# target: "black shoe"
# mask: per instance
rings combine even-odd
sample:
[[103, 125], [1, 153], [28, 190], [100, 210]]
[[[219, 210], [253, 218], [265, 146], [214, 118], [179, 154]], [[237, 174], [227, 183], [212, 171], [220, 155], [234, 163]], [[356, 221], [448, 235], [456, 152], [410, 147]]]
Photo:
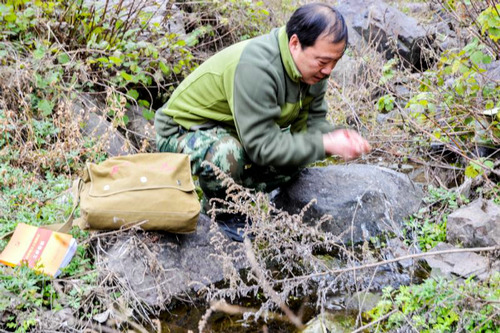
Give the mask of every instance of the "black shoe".
[[243, 242], [244, 230], [248, 222], [251, 226], [252, 221], [249, 218], [247, 222], [247, 217], [243, 215], [239, 214], [219, 214], [216, 218], [218, 224], [221, 230], [232, 240], [238, 242]]

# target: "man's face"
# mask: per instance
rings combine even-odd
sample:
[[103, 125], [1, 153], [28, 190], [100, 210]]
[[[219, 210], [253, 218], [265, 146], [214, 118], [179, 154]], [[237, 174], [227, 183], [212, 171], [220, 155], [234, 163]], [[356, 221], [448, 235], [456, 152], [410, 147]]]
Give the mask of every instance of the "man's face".
[[320, 35], [314, 45], [303, 49], [298, 39], [297, 35], [292, 35], [289, 42], [289, 46], [292, 57], [298, 69], [302, 75], [301, 81], [310, 85], [317, 83], [321, 80], [329, 76], [335, 66], [342, 56], [345, 48], [345, 42], [343, 41], [335, 44], [331, 42], [331, 36], [326, 36]]

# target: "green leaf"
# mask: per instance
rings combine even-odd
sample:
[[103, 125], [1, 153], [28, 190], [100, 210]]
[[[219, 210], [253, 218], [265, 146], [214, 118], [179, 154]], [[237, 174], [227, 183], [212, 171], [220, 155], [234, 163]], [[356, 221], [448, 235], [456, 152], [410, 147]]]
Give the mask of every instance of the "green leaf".
[[122, 64], [122, 60], [118, 57], [113, 56], [109, 56], [109, 61], [118, 66], [120, 66]]
[[139, 93], [134, 89], [130, 89], [129, 91], [128, 89], [127, 96], [128, 96], [136, 101], [139, 96]]
[[38, 60], [42, 59], [45, 55], [45, 50], [42, 48], [37, 48], [33, 53], [33, 57]]
[[377, 107], [379, 111], [383, 111], [384, 110], [385, 102], [384, 104], [384, 99], [382, 98], [380, 98], [377, 103]]
[[28, 9], [27, 7], [23, 13], [23, 15], [27, 18], [33, 17], [35, 14], [35, 12], [33, 8], [29, 7]]
[[139, 101], [138, 99], [138, 104], [141, 106], [148, 108], [150, 107], [150, 103], [146, 100], [140, 99]]
[[475, 51], [470, 57], [471, 61], [476, 65], [480, 65], [482, 63], [484, 55], [483, 52], [479, 51]]
[[4, 20], [7, 22], [15, 22], [17, 18], [16, 14], [14, 13], [10, 13], [4, 16]]
[[153, 111], [146, 109], [144, 109], [142, 113], [144, 118], [149, 121], [150, 120], [152, 120], [154, 118], [155, 114]]
[[69, 62], [70, 60], [70, 56], [69, 58], [68, 54], [64, 53], [60, 53], [57, 57], [58, 63], [61, 64], [65, 64]]
[[180, 46], [184, 46], [186, 45], [186, 41], [184, 40], [178, 40], [175, 44], [175, 45]]
[[165, 76], [168, 76], [170, 73], [170, 69], [163, 61], [159, 61], [159, 67]]
[[126, 115], [125, 115], [121, 118], [121, 122], [126, 126], [129, 122], [130, 121], [128, 116]]
[[127, 81], [131, 81], [133, 80], [133, 76], [132, 76], [124, 71], [121, 71], [120, 74], [121, 77]]
[[479, 175], [479, 172], [476, 170], [471, 166], [467, 166], [465, 170], [465, 176], [469, 178], [474, 178]]
[[52, 113], [53, 109], [53, 103], [50, 102], [44, 99], [44, 100], [39, 101], [38, 106], [37, 104], [37, 109], [41, 112], [43, 116], [48, 116]]

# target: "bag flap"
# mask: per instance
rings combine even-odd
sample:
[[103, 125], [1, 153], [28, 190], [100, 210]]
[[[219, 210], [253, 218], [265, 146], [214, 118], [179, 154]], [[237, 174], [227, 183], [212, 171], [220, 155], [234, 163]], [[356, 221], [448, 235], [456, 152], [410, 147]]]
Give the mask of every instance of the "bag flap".
[[145, 190], [159, 188], [172, 188], [187, 192], [193, 191], [195, 187], [192, 180], [189, 156], [185, 154], [169, 153], [146, 153], [132, 155], [113, 157], [99, 164], [87, 163], [87, 170], [91, 183], [89, 191], [89, 195], [95, 197], [104, 197], [119, 193], [128, 191]]

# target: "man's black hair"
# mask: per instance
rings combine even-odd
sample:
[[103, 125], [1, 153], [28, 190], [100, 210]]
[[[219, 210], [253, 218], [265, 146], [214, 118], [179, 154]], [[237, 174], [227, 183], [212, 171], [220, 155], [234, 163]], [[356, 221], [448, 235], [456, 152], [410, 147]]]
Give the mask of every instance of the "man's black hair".
[[332, 6], [320, 3], [311, 3], [303, 6], [295, 11], [289, 20], [286, 26], [286, 31], [289, 39], [296, 34], [303, 49], [314, 45], [318, 37], [322, 34], [333, 37], [332, 43], [337, 43], [343, 41], [347, 44], [348, 40], [348, 31], [342, 14]]

